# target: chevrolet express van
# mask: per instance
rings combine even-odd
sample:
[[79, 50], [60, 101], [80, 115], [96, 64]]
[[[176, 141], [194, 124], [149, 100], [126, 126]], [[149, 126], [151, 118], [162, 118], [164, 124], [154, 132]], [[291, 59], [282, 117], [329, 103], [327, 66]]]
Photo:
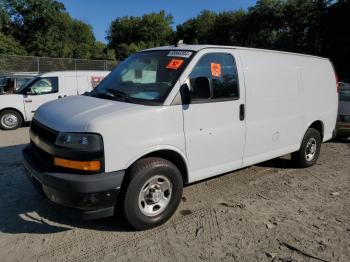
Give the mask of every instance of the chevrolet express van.
[[320, 154], [321, 143], [332, 138], [336, 123], [338, 103], [337, 82], [332, 65], [328, 59], [296, 54], [236, 47], [193, 45], [178, 45], [145, 50], [132, 55], [119, 65], [88, 95], [63, 98], [43, 105], [35, 113], [30, 130], [30, 144], [23, 150], [24, 164], [29, 178], [50, 200], [63, 206], [87, 219], [92, 219], [120, 214], [136, 229], [146, 229], [160, 225], [171, 217], [180, 203], [184, 185], [252, 165], [290, 153], [296, 164], [301, 167], [309, 167], [315, 164]]
[[41, 105], [50, 101], [68, 96], [83, 94], [84, 92], [91, 91], [103, 78], [111, 72], [105, 71], [61, 71], [59, 72], [55, 72], [45, 73], [32, 79], [25, 85], [18, 88], [14, 88], [12, 92], [0, 95], [0, 128], [4, 130], [13, 130], [18, 128], [25, 122], [31, 121], [35, 111]]

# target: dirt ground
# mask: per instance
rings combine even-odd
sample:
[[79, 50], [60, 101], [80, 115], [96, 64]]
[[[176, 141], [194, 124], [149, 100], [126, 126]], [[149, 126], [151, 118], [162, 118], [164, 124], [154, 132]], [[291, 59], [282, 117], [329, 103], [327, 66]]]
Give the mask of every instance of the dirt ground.
[[336, 261], [350, 261], [350, 141], [340, 141], [323, 144], [320, 160], [316, 166], [308, 169], [294, 169], [287, 157], [267, 162], [229, 174], [224, 175], [185, 187], [183, 200], [173, 218], [166, 224], [158, 228], [142, 232], [133, 231], [117, 218], [111, 218], [88, 222], [78, 221], [67, 217], [57, 211], [52, 203], [38, 195], [25, 177], [21, 163], [21, 150], [28, 141], [28, 128], [22, 128], [16, 131], [0, 132], [0, 261], [169, 261]]

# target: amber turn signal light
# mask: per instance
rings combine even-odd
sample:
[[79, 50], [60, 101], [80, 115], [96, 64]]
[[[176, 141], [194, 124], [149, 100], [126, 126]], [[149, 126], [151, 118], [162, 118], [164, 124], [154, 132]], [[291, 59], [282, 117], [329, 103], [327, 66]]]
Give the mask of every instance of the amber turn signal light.
[[73, 169], [87, 171], [99, 171], [101, 167], [101, 165], [100, 161], [78, 161], [63, 159], [54, 157], [54, 164], [57, 166]]

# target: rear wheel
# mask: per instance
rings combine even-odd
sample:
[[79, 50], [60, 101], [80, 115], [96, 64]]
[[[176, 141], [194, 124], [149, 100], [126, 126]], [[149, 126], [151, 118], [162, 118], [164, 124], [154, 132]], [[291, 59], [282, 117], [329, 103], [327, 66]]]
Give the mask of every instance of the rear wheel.
[[131, 167], [122, 190], [121, 206], [121, 210], [127, 222], [136, 229], [141, 230], [147, 229], [158, 226], [166, 222], [175, 212], [181, 200], [183, 188], [183, 182], [181, 173], [174, 164], [164, 159], [152, 157], [139, 160]]
[[4, 130], [14, 130], [18, 128], [22, 125], [22, 119], [21, 115], [17, 112], [13, 110], [4, 110], [4, 111], [0, 113], [0, 128]]
[[296, 152], [292, 153], [292, 159], [298, 167], [304, 168], [312, 166], [316, 163], [319, 157], [322, 140], [321, 136], [318, 130], [317, 130], [313, 128], [309, 128], [306, 133], [303, 139], [300, 150]]

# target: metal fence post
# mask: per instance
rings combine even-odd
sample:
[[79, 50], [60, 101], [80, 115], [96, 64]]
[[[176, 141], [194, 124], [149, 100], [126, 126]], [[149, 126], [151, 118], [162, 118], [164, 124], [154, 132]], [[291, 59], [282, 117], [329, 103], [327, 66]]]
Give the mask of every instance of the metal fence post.
[[38, 56], [37, 58], [37, 67], [38, 75], [40, 72], [40, 61]]

